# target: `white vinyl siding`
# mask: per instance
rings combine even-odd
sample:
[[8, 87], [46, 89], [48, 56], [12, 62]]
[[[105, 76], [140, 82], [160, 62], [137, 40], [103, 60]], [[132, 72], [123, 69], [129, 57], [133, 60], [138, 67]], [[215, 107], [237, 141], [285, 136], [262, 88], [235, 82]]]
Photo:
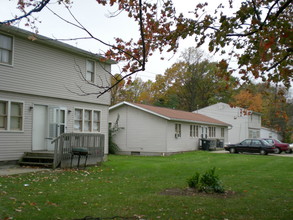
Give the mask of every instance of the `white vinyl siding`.
[[0, 35], [0, 64], [7, 64], [12, 65], [12, 61], [13, 45], [13, 39], [12, 37], [1, 34]]
[[0, 131], [23, 131], [23, 104], [22, 102], [8, 101], [4, 100], [0, 100]]
[[[84, 103], [95, 103], [109, 105], [110, 103], [110, 93], [107, 93], [97, 99], [97, 95], [80, 96], [75, 93], [81, 94], [83, 90], [86, 93], [96, 93], [100, 91], [99, 89], [90, 85], [81, 78], [81, 74], [85, 75], [87, 58], [64, 51], [54, 47], [50, 47], [40, 44], [40, 41], [29, 41], [25, 39], [14, 37], [13, 42], [13, 68], [7, 65], [0, 65], [0, 87], [2, 91], [6, 91], [56, 98], [78, 101], [82, 101]], [[107, 83], [110, 83], [110, 78], [111, 66], [108, 64], [100, 63], [96, 60], [95, 65], [95, 72], [99, 74], [95, 78], [95, 83], [100, 85], [107, 86]]]
[[74, 131], [79, 132], [100, 132], [100, 112], [101, 111], [88, 109], [77, 108], [75, 109], [74, 120]]
[[[106, 138], [108, 135], [108, 106], [91, 103], [82, 103], [75, 101], [60, 99], [49, 98], [45, 97], [35, 96], [23, 94], [18, 94], [0, 91], [0, 100], [24, 103], [23, 108], [24, 113], [23, 122], [23, 131], [15, 131], [13, 132], [0, 130], [0, 161], [19, 160], [24, 152], [30, 152], [32, 149], [33, 125], [33, 116], [35, 109], [31, 107], [35, 105], [54, 106], [62, 106], [68, 110], [64, 112], [66, 115], [65, 119], [66, 123], [66, 132], [70, 133], [74, 131], [74, 111], [75, 107], [80, 106], [86, 109], [97, 109], [100, 113], [100, 133], [105, 134], [105, 146], [104, 150], [106, 155], [108, 152], [108, 139]], [[61, 118], [61, 125], [63, 121]], [[48, 133], [49, 136], [49, 130]]]

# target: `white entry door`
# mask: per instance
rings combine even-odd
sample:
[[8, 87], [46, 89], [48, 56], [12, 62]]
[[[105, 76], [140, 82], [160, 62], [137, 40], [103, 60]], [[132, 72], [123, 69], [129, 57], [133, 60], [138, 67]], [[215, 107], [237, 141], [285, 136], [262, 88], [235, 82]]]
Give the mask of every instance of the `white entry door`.
[[33, 138], [32, 150], [36, 151], [39, 150], [47, 150], [47, 140], [46, 142], [47, 134], [47, 110], [47, 106], [39, 105], [34, 105], [33, 112], [33, 129], [32, 140]]
[[48, 150], [54, 150], [54, 144], [51, 143], [52, 140], [62, 134], [66, 132], [66, 123], [67, 119], [66, 114], [66, 108], [54, 107], [49, 107], [48, 109], [48, 113], [49, 129], [47, 141], [47, 146]]
[[202, 132], [201, 137], [205, 139], [207, 139], [208, 135], [208, 127], [206, 126], [202, 126]]

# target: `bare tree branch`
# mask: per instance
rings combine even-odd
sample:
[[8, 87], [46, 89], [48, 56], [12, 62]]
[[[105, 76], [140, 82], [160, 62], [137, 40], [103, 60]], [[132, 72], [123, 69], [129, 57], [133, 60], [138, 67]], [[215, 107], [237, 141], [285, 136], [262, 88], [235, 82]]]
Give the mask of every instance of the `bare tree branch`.
[[5, 24], [10, 24], [17, 21], [22, 20], [24, 18], [26, 18], [30, 16], [34, 13], [37, 13], [43, 10], [43, 8], [51, 1], [49, 0], [43, 0], [38, 4], [37, 4], [35, 8], [34, 8], [30, 11], [29, 12], [24, 14], [24, 15], [17, 17], [13, 19], [8, 20], [1, 22], [0, 21], [0, 25]]

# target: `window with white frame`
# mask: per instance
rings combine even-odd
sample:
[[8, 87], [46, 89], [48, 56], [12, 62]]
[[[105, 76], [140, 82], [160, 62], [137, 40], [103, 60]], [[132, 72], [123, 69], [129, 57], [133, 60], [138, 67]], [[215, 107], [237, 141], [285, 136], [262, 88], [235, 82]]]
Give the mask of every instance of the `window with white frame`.
[[93, 61], [87, 60], [86, 65], [86, 73], [85, 77], [87, 81], [94, 83], [95, 75], [95, 62]]
[[75, 111], [74, 127], [74, 131], [79, 132], [100, 132], [100, 111], [97, 110], [85, 109], [76, 108]]
[[216, 127], [208, 127], [209, 135], [209, 137], [216, 137]]
[[12, 59], [13, 43], [13, 39], [12, 37], [1, 34], [0, 35], [0, 63], [4, 64], [8, 64], [11, 65], [12, 63]]
[[23, 129], [23, 104], [22, 102], [18, 102], [10, 101], [0, 100], [0, 131], [22, 131]]
[[221, 137], [224, 137], [225, 135], [225, 129], [223, 128], [221, 128]]
[[181, 137], [181, 124], [175, 124], [175, 138]]
[[8, 112], [7, 114], [8, 108], [8, 102], [6, 101], [0, 101], [0, 130], [7, 130], [7, 124]]
[[259, 138], [260, 136], [260, 131], [258, 130], [249, 129], [249, 138]]
[[94, 109], [93, 114], [93, 131], [99, 132], [100, 130], [100, 111], [95, 111]]
[[198, 125], [190, 125], [190, 137], [198, 137], [198, 129], [199, 129]]
[[92, 127], [92, 116], [91, 118], [92, 114], [91, 116], [92, 111], [90, 110], [84, 110], [84, 131], [86, 132], [90, 132]]
[[82, 109], [75, 109], [74, 122], [74, 130], [76, 131], [80, 131], [81, 133], [82, 129], [82, 125], [83, 111]]

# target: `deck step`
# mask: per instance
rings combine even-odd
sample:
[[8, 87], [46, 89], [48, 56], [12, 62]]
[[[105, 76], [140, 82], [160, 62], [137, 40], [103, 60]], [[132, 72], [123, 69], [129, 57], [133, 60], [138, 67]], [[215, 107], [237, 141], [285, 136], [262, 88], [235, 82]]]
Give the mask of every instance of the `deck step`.
[[49, 157], [54, 158], [54, 153], [48, 152], [26, 152], [25, 151], [24, 156], [28, 156], [37, 157], [35, 156], [42, 157]]
[[53, 163], [49, 163], [37, 162], [22, 162], [24, 161], [18, 163], [21, 165], [36, 166], [46, 167], [50, 167], [50, 169], [53, 165]]
[[54, 159], [54, 157], [48, 156], [36, 156], [38, 155], [34, 156], [30, 156], [24, 155], [23, 158], [25, 158], [30, 159], [28, 158], [33, 159], [46, 159], [50, 160]]
[[54, 158], [54, 154], [50, 152], [25, 152], [22, 158], [20, 159], [19, 164], [22, 165], [34, 166], [49, 167], [53, 167]]

